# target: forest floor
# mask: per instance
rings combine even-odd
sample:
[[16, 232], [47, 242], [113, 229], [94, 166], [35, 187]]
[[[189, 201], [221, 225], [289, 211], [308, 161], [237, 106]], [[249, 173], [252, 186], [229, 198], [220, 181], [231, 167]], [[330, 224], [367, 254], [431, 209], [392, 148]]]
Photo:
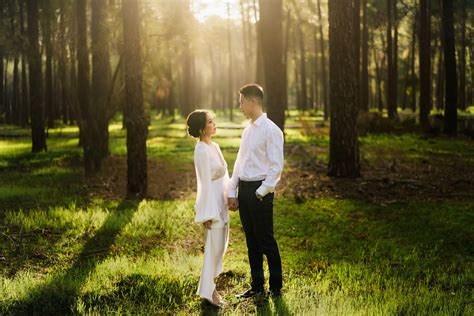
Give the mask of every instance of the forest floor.
[[[118, 123], [111, 125], [111, 156], [106, 160], [102, 173], [92, 178], [85, 178], [82, 171], [81, 149], [77, 147], [77, 128], [64, 126], [49, 131], [48, 152], [32, 155], [27, 131], [11, 127], [2, 127], [5, 134], [21, 136], [0, 139], [0, 313], [79, 314], [99, 313], [168, 314], [366, 314], [474, 314], [474, 142], [468, 138], [427, 137], [418, 133], [390, 134], [370, 134], [360, 138], [362, 177], [355, 179], [337, 179], [326, 176], [328, 157], [328, 128], [323, 124], [302, 124], [303, 128], [287, 129], [285, 152], [285, 167], [275, 200], [275, 234], [281, 250], [284, 270], [284, 294], [281, 299], [237, 300], [233, 296], [247, 287], [249, 275], [244, 238], [237, 212], [231, 214], [231, 240], [224, 264], [224, 272], [218, 279], [217, 285], [228, 304], [218, 313], [195, 296], [202, 260], [204, 230], [192, 223], [195, 186], [193, 159], [194, 140], [185, 136], [183, 120], [172, 121], [154, 117], [147, 144], [149, 188], [147, 200], [139, 202], [125, 200], [126, 168], [125, 133]], [[226, 122], [218, 117], [218, 134], [216, 138], [231, 169], [237, 152], [242, 124]], [[298, 118], [291, 118], [288, 124], [299, 123]]]

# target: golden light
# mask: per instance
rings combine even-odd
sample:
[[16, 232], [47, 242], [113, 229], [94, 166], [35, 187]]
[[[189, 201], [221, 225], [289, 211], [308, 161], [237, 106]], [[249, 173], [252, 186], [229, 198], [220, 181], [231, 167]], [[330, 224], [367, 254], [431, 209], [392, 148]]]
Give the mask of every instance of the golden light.
[[240, 11], [240, 5], [239, 0], [230, 0], [226, 1], [222, 0], [196, 0], [192, 2], [192, 10], [193, 14], [199, 22], [204, 23], [209, 17], [216, 16], [225, 19], [229, 18], [228, 9], [228, 3], [230, 6], [230, 19], [235, 20], [241, 20]]

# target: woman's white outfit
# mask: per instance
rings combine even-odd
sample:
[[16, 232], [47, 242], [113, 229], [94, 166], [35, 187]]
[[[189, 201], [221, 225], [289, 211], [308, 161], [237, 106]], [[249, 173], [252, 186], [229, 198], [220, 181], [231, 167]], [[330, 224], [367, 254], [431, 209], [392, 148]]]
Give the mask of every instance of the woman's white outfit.
[[226, 193], [226, 187], [229, 177], [226, 163], [218, 144], [214, 142], [210, 145], [204, 142], [200, 141], [196, 145], [194, 155], [194, 160], [197, 178], [197, 195], [195, 207], [195, 222], [202, 223], [212, 219], [212, 224], [209, 230], [206, 229], [206, 241], [204, 253], [204, 261], [197, 292], [200, 297], [205, 298], [212, 301], [212, 295], [216, 287], [214, 280], [223, 270], [223, 257], [228, 245], [229, 227], [229, 218]]

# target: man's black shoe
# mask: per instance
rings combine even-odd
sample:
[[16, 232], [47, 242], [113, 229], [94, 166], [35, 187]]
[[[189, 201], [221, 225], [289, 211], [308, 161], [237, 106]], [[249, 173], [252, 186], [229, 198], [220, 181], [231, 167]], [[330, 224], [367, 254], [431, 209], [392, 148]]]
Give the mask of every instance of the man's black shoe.
[[256, 290], [252, 288], [241, 294], [238, 294], [234, 297], [239, 298], [250, 298], [254, 297], [258, 295], [263, 295], [264, 293], [264, 291], [262, 290]]

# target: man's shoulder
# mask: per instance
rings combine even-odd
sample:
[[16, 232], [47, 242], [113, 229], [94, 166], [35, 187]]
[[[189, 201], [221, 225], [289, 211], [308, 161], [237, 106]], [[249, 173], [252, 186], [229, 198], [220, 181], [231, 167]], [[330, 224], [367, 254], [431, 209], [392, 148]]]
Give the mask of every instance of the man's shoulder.
[[267, 117], [266, 121], [267, 125], [267, 128], [269, 132], [277, 134], [283, 136], [283, 132], [281, 130], [271, 119]]

